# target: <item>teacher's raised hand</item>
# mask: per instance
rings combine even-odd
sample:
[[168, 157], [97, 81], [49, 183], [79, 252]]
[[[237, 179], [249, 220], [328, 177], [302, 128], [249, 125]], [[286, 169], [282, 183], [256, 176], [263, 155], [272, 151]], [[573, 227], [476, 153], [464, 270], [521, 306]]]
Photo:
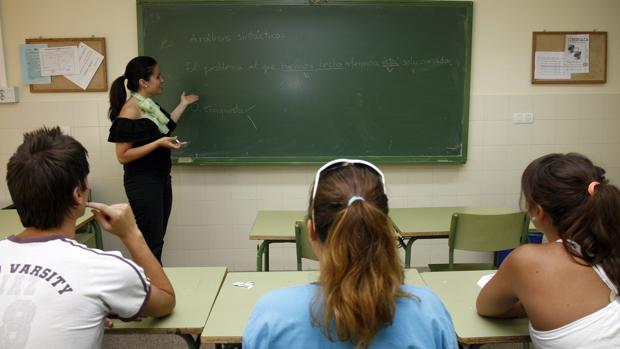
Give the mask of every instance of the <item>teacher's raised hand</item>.
[[183, 91], [180, 98], [180, 103], [187, 106], [199, 100], [199, 96], [194, 94], [188, 95], [185, 94], [185, 91]]

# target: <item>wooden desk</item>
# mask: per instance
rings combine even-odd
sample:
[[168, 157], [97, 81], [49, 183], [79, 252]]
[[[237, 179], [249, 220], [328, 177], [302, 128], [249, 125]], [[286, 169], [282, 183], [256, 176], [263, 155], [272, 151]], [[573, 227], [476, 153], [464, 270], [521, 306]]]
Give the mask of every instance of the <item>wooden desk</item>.
[[457, 337], [460, 343], [471, 345], [470, 348], [475, 348], [483, 344], [496, 343], [510, 343], [529, 342], [528, 320], [524, 318], [514, 319], [490, 319], [479, 316], [476, 311], [476, 300], [480, 289], [477, 283], [481, 276], [491, 273], [490, 271], [426, 272], [421, 274], [424, 281], [440, 298], [446, 306], [453, 320]]
[[[202, 343], [217, 344], [218, 349], [221, 344], [241, 343], [244, 329], [251, 312], [256, 302], [261, 296], [270, 291], [279, 288], [305, 284], [317, 281], [318, 271], [287, 271], [266, 273], [256, 272], [234, 272], [228, 273], [213, 307], [211, 314], [201, 335]], [[406, 284], [425, 285], [419, 273], [414, 269], [405, 270]], [[252, 281], [256, 284], [250, 289], [233, 286], [233, 282]]]
[[164, 318], [145, 318], [140, 321], [124, 322], [114, 319], [114, 327], [105, 331], [106, 334], [177, 334], [185, 339], [189, 348], [200, 348], [200, 336], [227, 272], [227, 267], [197, 267], [195, 268], [165, 268], [166, 273], [174, 288], [176, 296], [176, 307], [172, 314]]
[[[390, 208], [390, 216], [403, 238], [408, 240], [405, 247], [405, 267], [410, 269], [411, 259], [411, 251], [413, 243], [419, 239], [427, 239], [448, 238], [452, 214], [455, 212], [489, 214], [498, 214], [515, 212], [506, 208], [500, 207], [457, 207]], [[269, 247], [271, 243], [295, 242], [294, 225], [295, 221], [305, 219], [306, 211], [259, 211], [249, 234], [250, 240], [262, 240], [257, 249], [257, 271], [263, 271], [263, 255], [264, 257], [264, 270], [269, 271]]]
[[[84, 214], [76, 220], [76, 231], [86, 230], [88, 232], [76, 234], [76, 241], [86, 244], [90, 247], [103, 248], [101, 233], [101, 230], [93, 215], [90, 210], [86, 210]], [[0, 239], [6, 238], [7, 236], [19, 234], [25, 229], [22, 225], [18, 214], [15, 209], [2, 209], [0, 212]], [[93, 236], [95, 241], [91, 243]]]

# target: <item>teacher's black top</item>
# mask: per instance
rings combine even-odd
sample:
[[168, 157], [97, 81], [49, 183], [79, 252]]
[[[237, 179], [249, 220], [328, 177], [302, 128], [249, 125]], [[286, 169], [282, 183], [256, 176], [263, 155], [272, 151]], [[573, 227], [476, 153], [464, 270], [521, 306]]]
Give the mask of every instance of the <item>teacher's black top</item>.
[[[117, 117], [113, 122], [110, 128], [108, 141], [116, 143], [127, 143], [132, 142], [134, 148], [150, 143], [162, 137], [167, 136], [176, 128], [176, 123], [170, 118], [170, 114], [162, 108], [160, 108], [169, 120], [167, 126], [170, 131], [166, 134], [162, 134], [154, 122], [146, 118], [134, 119], [130, 119], [122, 117]], [[150, 173], [157, 175], [168, 175], [171, 169], [170, 148], [159, 147], [148, 154], [140, 158], [124, 164], [124, 170], [126, 175]]]

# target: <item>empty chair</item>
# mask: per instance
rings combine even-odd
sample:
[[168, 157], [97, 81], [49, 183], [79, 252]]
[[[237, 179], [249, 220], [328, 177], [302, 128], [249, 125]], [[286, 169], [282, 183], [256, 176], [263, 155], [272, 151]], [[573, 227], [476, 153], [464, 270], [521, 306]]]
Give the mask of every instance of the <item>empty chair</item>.
[[296, 221], [295, 224], [296, 251], [297, 265], [297, 270], [300, 271], [302, 270], [302, 258], [318, 261], [318, 258], [314, 252], [312, 248], [308, 234], [308, 230], [305, 221]]
[[460, 250], [494, 252], [514, 248], [527, 241], [527, 235], [529, 227], [529, 217], [523, 212], [517, 212], [506, 214], [477, 214], [455, 213], [452, 216], [449, 241], [449, 264], [429, 264], [430, 271], [467, 270], [474, 270], [495, 269], [496, 265], [492, 263], [474, 263], [458, 264], [454, 263], [454, 249]]

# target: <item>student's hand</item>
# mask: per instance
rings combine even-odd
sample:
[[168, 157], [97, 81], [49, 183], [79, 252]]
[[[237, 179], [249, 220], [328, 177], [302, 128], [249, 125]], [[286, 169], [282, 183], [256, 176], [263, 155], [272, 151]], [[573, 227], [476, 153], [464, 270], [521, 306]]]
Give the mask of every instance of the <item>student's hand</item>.
[[174, 137], [163, 137], [158, 140], [159, 146], [170, 149], [174, 149], [178, 150], [179, 149], [185, 145], [189, 143], [184, 141], [179, 141], [177, 136], [172, 136]]
[[107, 317], [105, 319], [105, 328], [113, 328], [113, 323], [112, 319], [111, 319]]
[[199, 96], [194, 94], [190, 95], [186, 95], [184, 90], [180, 98], [180, 102], [181, 104], [186, 106], [198, 101], [199, 97]]
[[94, 202], [88, 202], [87, 206], [93, 209], [92, 211], [97, 221], [103, 229], [117, 236], [122, 239], [127, 237], [136, 236], [141, 236], [142, 234], [138, 228], [132, 211], [130, 206], [126, 203], [110, 205]]

